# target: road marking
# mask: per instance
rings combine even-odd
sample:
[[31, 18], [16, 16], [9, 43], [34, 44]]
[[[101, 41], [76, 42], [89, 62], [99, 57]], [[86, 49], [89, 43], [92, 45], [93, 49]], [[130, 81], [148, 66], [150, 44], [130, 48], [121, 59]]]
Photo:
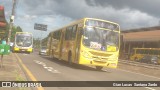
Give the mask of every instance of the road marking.
[[109, 71], [107, 70], [101, 70], [107, 72]]
[[[17, 58], [19, 62], [28, 75], [32, 81], [37, 81], [37, 80], [31, 72], [23, 63], [19, 56], [15, 53], [15, 55]], [[44, 88], [42, 87], [37, 87], [38, 90], [44, 90]]]
[[117, 70], [119, 70], [127, 72], [132, 73], [139, 75], [140, 75], [152, 78], [159, 79], [160, 81], [160, 78], [158, 77], [147, 75], [140, 73], [132, 72], [127, 70], [119, 69]]
[[152, 90], [157, 90], [149, 87], [148, 87], [144, 87], [144, 88]]
[[23, 53], [25, 54], [22, 55], [29, 55], [27, 54]]
[[45, 63], [37, 60], [34, 60], [34, 62], [38, 64], [43, 66], [43, 68], [52, 73], [60, 73], [60, 72], [52, 67], [48, 67]]

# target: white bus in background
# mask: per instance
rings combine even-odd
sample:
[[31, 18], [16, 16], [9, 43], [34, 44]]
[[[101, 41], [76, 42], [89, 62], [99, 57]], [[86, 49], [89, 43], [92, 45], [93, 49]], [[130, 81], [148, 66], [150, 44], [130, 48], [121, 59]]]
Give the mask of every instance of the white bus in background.
[[13, 52], [24, 52], [29, 53], [33, 52], [33, 37], [32, 33], [26, 32], [16, 32], [15, 37], [14, 45], [13, 50]]

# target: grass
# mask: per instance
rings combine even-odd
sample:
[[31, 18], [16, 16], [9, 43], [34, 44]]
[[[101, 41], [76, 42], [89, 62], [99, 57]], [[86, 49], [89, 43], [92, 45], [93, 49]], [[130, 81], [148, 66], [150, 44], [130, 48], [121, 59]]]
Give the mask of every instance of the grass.
[[[16, 81], [26, 81], [26, 79], [25, 78], [21, 76], [22, 75], [17, 72], [19, 71], [16, 71]], [[26, 87], [18, 87], [20, 88], [16, 88], [16, 90], [28, 90], [28, 88]]]

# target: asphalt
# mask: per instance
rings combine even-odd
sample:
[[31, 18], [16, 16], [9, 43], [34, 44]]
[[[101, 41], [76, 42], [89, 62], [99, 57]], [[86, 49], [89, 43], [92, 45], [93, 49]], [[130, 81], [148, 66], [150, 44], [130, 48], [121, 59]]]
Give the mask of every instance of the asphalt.
[[[115, 69], [104, 68], [102, 71], [96, 71], [94, 67], [81, 65], [75, 65], [71, 66], [67, 63], [63, 61], [59, 61], [59, 60], [48, 57], [49, 56], [40, 55], [39, 56], [37, 52], [35, 52], [31, 54], [18, 53], [17, 55], [22, 61], [22, 62], [30, 72], [36, 79], [38, 81], [159, 81], [160, 79], [160, 78], [134, 72], [122, 69], [121, 68]], [[76, 90], [74, 89], [83, 90], [98, 90], [96, 89], [103, 90], [144, 90], [160, 90], [160, 88], [158, 87], [117, 87], [55, 87], [51, 88], [44, 88], [44, 90]], [[24, 71], [25, 73], [25, 70]]]
[[[138, 68], [137, 70], [135, 66], [124, 65], [120, 64], [119, 65], [117, 69], [113, 69], [105, 68], [103, 70], [99, 71], [96, 70], [95, 67], [91, 66], [77, 65], [76, 64], [71, 66], [66, 62], [58, 60], [54, 58], [51, 58], [45, 55], [38, 55], [38, 51], [30, 54], [20, 53], [12, 53], [9, 55], [5, 55], [3, 59], [3, 65], [0, 69], [0, 81], [50, 81], [160, 81], [160, 77], [156, 76], [155, 77], [153, 72], [153, 76], [150, 74], [145, 73], [141, 73], [141, 70]], [[160, 90], [160, 88], [158, 87], [46, 87], [42, 88], [0, 88], [0, 90], [54, 90], [78, 90], [98, 90], [96, 89], [103, 90], [152, 90]], [[143, 72], [150, 72], [148, 71], [142, 68]], [[155, 70], [156, 74], [157, 75], [158, 71]]]

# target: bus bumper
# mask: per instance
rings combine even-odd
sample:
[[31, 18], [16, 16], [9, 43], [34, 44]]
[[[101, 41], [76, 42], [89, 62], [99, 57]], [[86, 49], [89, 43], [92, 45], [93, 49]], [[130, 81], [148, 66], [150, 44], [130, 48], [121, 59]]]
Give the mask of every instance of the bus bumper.
[[31, 48], [26, 49], [22, 49], [15, 47], [14, 46], [14, 51], [17, 52], [30, 52], [28, 53], [32, 52], [33, 49]]
[[95, 60], [87, 58], [81, 57], [80, 62], [79, 60], [79, 64], [84, 64], [88, 65], [99, 66], [111, 68], [117, 68], [118, 60], [118, 59], [113, 58], [115, 59], [102, 60], [98, 59], [100, 60], [97, 59]]
[[31, 48], [27, 49], [27, 52], [32, 52], [33, 50], [34, 49]]

